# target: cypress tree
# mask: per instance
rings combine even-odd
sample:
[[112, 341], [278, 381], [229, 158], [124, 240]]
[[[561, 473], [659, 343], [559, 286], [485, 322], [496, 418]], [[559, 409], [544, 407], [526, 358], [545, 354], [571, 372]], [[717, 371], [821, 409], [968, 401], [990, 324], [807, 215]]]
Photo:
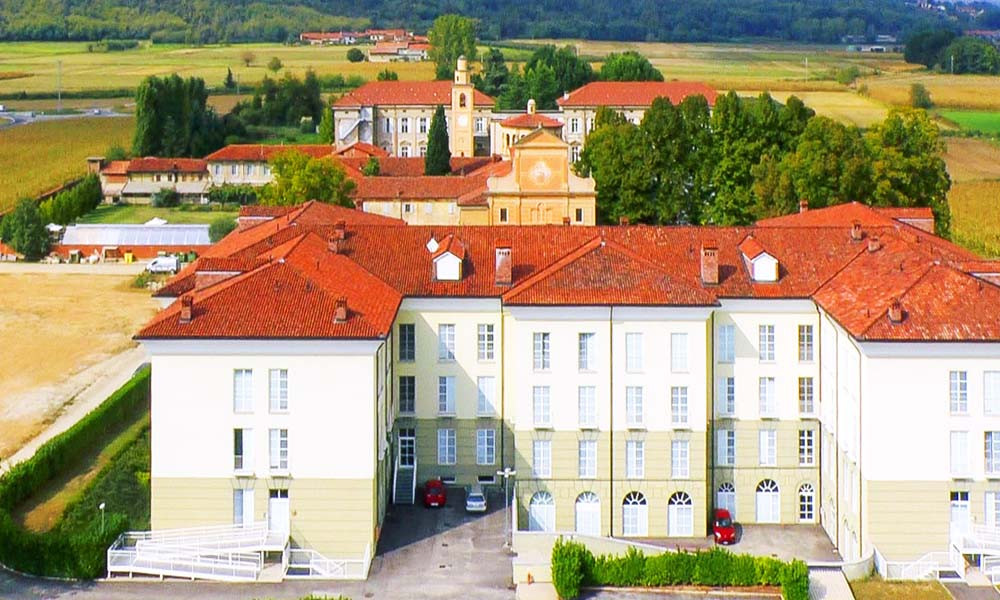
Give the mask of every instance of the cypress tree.
[[439, 105], [436, 109], [432, 119], [428, 136], [427, 152], [425, 158], [425, 175], [447, 175], [451, 172], [450, 161], [451, 155], [449, 147], [449, 140], [443, 107]]

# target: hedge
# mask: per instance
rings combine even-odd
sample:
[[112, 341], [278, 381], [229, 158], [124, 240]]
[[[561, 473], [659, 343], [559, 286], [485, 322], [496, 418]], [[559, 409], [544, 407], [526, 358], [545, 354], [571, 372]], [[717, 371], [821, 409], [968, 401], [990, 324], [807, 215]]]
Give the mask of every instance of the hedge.
[[16, 465], [0, 479], [0, 563], [15, 570], [37, 575], [94, 579], [106, 570], [106, 549], [126, 527], [126, 517], [115, 513], [108, 514], [102, 532], [96, 518], [92, 527], [81, 531], [63, 532], [56, 529], [42, 533], [28, 532], [16, 523], [10, 513], [13, 508], [30, 497], [49, 481], [70, 469], [78, 457], [94, 446], [108, 430], [125, 425], [133, 418], [136, 410], [148, 405], [149, 395], [150, 369], [146, 367], [97, 407], [69, 429], [41, 446], [32, 458]]
[[577, 598], [582, 587], [656, 587], [682, 585], [745, 587], [760, 585], [769, 586], [780, 586], [784, 600], [808, 600], [809, 575], [807, 566], [801, 561], [784, 562], [773, 558], [734, 554], [721, 548], [692, 552], [668, 552], [648, 557], [633, 547], [629, 548], [624, 556], [603, 555], [596, 558], [584, 544], [559, 538], [553, 548], [551, 562], [553, 584], [560, 598], [571, 600]]

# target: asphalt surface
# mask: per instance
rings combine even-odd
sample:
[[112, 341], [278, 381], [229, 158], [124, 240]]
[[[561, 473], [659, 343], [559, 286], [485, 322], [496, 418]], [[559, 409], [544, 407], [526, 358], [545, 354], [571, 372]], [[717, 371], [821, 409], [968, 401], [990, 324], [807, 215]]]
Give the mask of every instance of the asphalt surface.
[[368, 599], [463, 598], [512, 600], [515, 594], [511, 585], [511, 562], [503, 547], [505, 522], [502, 501], [491, 497], [491, 512], [471, 516], [464, 511], [464, 494], [459, 490], [449, 490], [448, 506], [441, 509], [425, 509], [421, 506], [392, 506], [386, 520], [376, 556], [371, 567], [369, 579], [365, 582], [309, 581], [288, 581], [277, 584], [233, 584], [206, 582], [139, 580], [118, 579], [114, 581], [82, 582], [66, 582], [27, 577], [0, 570], [0, 598], [5, 600], [38, 599], [135, 600], [187, 598], [236, 599], [298, 599], [310, 594], [334, 597], [342, 594], [354, 600]]

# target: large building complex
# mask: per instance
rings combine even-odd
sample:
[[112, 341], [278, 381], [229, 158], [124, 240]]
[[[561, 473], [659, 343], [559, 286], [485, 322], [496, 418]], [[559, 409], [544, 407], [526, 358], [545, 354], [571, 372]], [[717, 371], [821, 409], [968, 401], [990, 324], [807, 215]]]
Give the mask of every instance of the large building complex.
[[519, 527], [632, 538], [705, 536], [712, 507], [728, 507], [742, 523], [820, 524], [847, 560], [875, 551], [883, 561], [908, 561], [955, 544], [968, 552], [980, 527], [996, 527], [1000, 501], [1000, 262], [990, 262], [935, 236], [928, 209], [874, 209], [855, 203], [768, 220], [751, 227], [519, 227], [415, 226], [383, 216], [312, 203], [293, 209], [248, 210], [243, 226], [203, 255], [158, 293], [171, 304], [138, 334], [152, 361], [152, 527], [158, 529], [265, 522], [269, 538], [329, 559], [368, 561], [390, 502], [412, 502], [415, 484], [435, 476], [453, 485], [494, 484], [497, 469], [515, 468]]

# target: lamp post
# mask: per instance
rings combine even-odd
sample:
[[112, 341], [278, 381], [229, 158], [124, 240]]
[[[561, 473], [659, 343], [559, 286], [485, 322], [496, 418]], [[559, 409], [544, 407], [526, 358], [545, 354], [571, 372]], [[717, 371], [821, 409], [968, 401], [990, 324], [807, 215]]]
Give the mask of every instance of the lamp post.
[[101, 512], [101, 533], [103, 534], [104, 530], [105, 518], [105, 512], [106, 504], [105, 502], [101, 502], [98, 507]]
[[504, 543], [505, 547], [509, 547], [512, 543], [510, 539], [511, 534], [510, 527], [511, 520], [510, 515], [509, 487], [509, 479], [514, 476], [516, 476], [516, 470], [510, 468], [510, 467], [506, 467], [501, 471], [497, 471], [497, 475], [504, 478], [505, 504], [505, 538]]

